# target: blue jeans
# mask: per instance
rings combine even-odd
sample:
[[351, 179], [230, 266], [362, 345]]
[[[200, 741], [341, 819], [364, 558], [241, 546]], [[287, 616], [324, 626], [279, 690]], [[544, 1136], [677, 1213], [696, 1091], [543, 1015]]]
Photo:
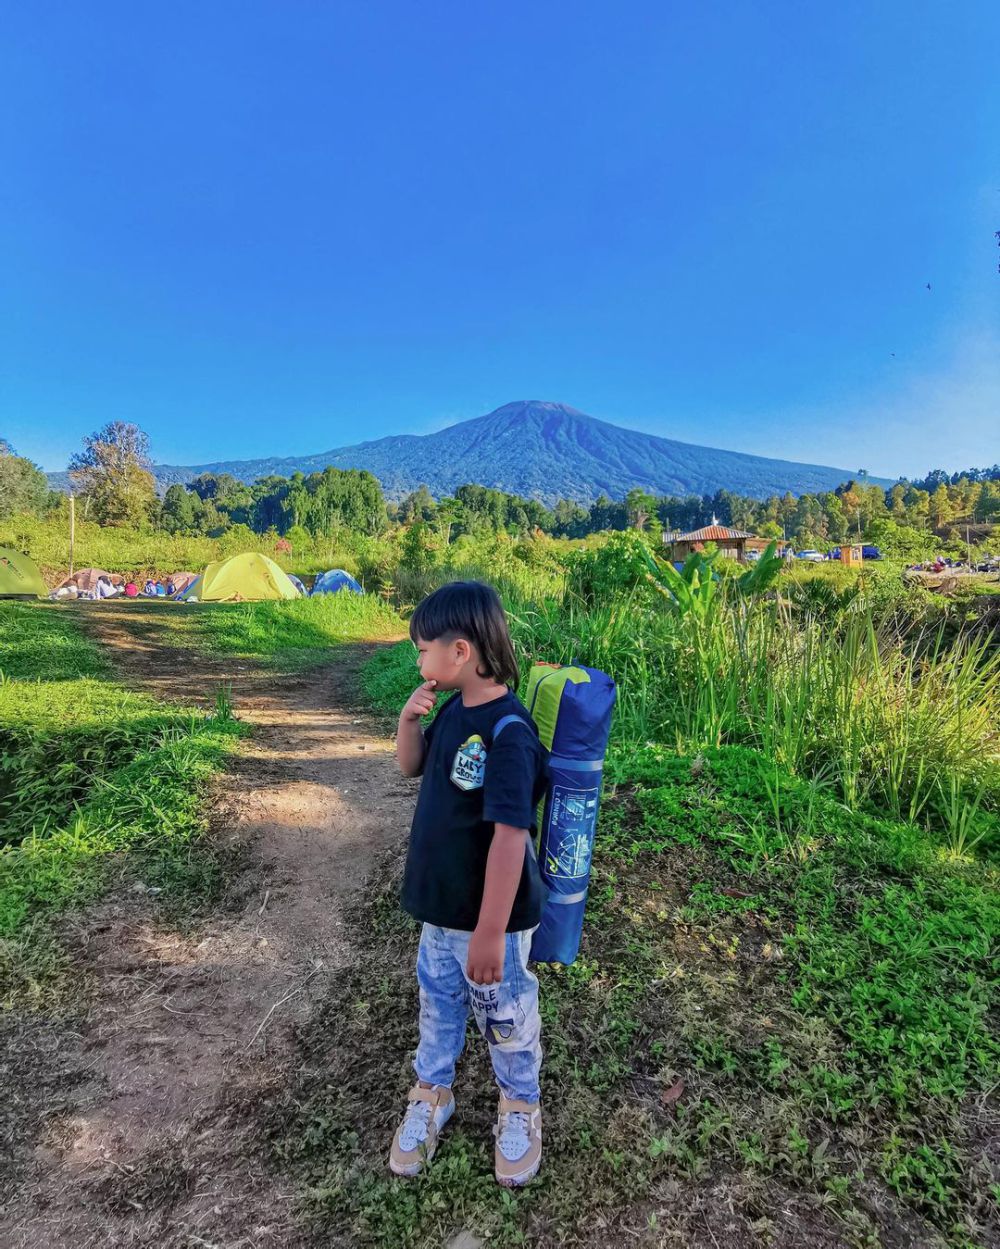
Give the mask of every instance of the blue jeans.
[[542, 1056], [537, 977], [526, 967], [534, 929], [506, 934], [502, 984], [478, 985], [467, 978], [466, 970], [471, 933], [423, 924], [417, 960], [420, 1003], [419, 1040], [414, 1066], [419, 1081], [450, 1088], [454, 1080], [456, 1062], [463, 1049], [470, 1005], [478, 1025], [489, 1044], [493, 1068], [500, 1089], [508, 1098], [534, 1102], [540, 1100], [539, 1077]]

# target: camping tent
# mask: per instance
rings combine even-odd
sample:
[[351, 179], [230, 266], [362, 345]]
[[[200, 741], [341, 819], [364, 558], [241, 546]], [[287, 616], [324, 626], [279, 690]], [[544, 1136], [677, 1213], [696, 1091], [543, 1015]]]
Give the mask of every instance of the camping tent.
[[181, 591], [185, 590], [193, 582], [198, 579], [198, 574], [191, 572], [181, 571], [167, 576], [163, 581], [164, 585], [168, 585], [172, 583], [174, 587], [175, 596], [179, 595]]
[[357, 594], [363, 594], [364, 590], [358, 582], [346, 571], [339, 569], [334, 569], [321, 574], [316, 578], [312, 590], [312, 595], [337, 593], [342, 590], [348, 590]]
[[176, 597], [182, 600], [203, 601], [251, 601], [299, 598], [299, 592], [281, 568], [267, 556], [256, 553], [243, 553], [224, 560], [209, 563], [201, 576]]
[[112, 574], [103, 569], [93, 568], [84, 568], [67, 577], [56, 586], [57, 591], [74, 585], [80, 593], [94, 593], [99, 577], [107, 577], [114, 586], [123, 584], [123, 578], [118, 574]]
[[290, 573], [286, 575], [302, 596], [306, 596], [308, 592], [300, 578], [293, 574]]
[[0, 598], [32, 598], [43, 597], [48, 593], [47, 588], [35, 563], [28, 556], [10, 549], [0, 548]]

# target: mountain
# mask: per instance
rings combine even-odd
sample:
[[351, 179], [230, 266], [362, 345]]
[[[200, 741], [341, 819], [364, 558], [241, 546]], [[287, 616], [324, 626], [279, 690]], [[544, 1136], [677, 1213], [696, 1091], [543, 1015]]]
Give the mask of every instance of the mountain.
[[[561, 496], [587, 504], [602, 493], [618, 499], [636, 485], [656, 494], [713, 494], [720, 489], [761, 499], [788, 491], [795, 495], [832, 490], [856, 474], [836, 468], [778, 460], [680, 442], [613, 425], [556, 402], [519, 401], [428, 435], [394, 435], [310, 456], [218, 462], [187, 467], [158, 465], [153, 469], [161, 491], [174, 482], [188, 482], [203, 472], [228, 473], [248, 483], [262, 476], [317, 472], [326, 467], [367, 469], [378, 478], [388, 499], [398, 499], [424, 483], [437, 498], [451, 493], [461, 484], [474, 483], [551, 503]], [[66, 474], [49, 474], [53, 487], [66, 489]], [[891, 485], [886, 480], [871, 478], [872, 484]]]

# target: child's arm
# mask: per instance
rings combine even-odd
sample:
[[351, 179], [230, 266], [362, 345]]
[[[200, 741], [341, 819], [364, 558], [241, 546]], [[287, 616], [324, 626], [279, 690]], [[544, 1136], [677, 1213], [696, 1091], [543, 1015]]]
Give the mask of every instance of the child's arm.
[[477, 925], [470, 940], [466, 975], [477, 984], [501, 983], [503, 977], [505, 935], [523, 869], [528, 830], [497, 822], [487, 860], [484, 892]]
[[425, 682], [414, 691], [402, 710], [397, 730], [396, 747], [397, 762], [404, 776], [415, 777], [422, 772], [426, 747], [420, 719], [433, 709], [437, 696], [434, 692], [435, 680]]

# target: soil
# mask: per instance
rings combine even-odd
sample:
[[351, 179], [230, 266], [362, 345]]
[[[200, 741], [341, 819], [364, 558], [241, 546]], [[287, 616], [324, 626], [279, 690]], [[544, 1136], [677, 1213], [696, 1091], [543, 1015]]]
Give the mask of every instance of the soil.
[[231, 685], [236, 714], [255, 729], [211, 794], [212, 837], [221, 851], [243, 860], [220, 907], [209, 920], [179, 928], [166, 923], [160, 903], [139, 880], [66, 922], [63, 935], [86, 1009], [70, 1020], [7, 1019], [6, 1075], [17, 1079], [18, 1096], [5, 1129], [18, 1170], [0, 1212], [0, 1244], [9, 1249], [77, 1249], [137, 1246], [291, 1246], [298, 1242], [291, 1195], [259, 1167], [260, 1152], [246, 1138], [254, 1118], [239, 1111], [290, 1079], [293, 1031], [310, 1013], [350, 954], [343, 933], [345, 904], [357, 894], [376, 855], [406, 836], [416, 785], [400, 776], [386, 731], [356, 709], [356, 671], [371, 647], [342, 648], [329, 669], [281, 676], [244, 661], [204, 657], [163, 640], [154, 616], [137, 613], [132, 605], [103, 604], [83, 616], [95, 637], [113, 651], [125, 680], [165, 697], [210, 704], [221, 681]]

